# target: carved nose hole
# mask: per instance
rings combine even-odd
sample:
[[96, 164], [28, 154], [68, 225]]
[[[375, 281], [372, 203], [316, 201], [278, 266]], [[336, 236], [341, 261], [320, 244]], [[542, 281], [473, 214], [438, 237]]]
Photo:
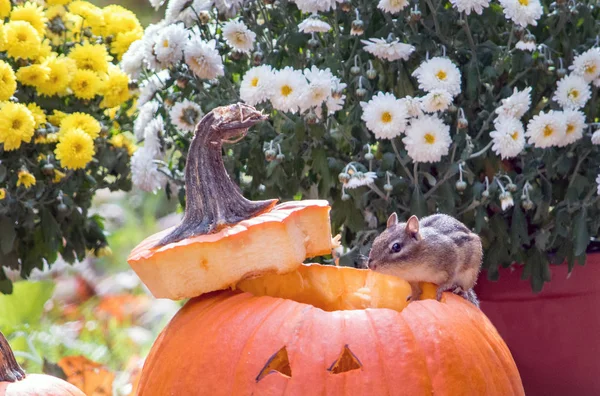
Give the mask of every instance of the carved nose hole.
[[348, 345], [345, 345], [343, 350], [338, 358], [332, 364], [328, 370], [333, 374], [337, 374], [354, 370], [359, 369], [363, 366], [362, 365], [357, 357], [353, 353], [349, 348]]
[[256, 382], [258, 382], [268, 375], [277, 372], [286, 377], [291, 379], [292, 373], [291, 368], [289, 362], [288, 354], [285, 346], [280, 350], [270, 357], [263, 368], [259, 374], [256, 378]]

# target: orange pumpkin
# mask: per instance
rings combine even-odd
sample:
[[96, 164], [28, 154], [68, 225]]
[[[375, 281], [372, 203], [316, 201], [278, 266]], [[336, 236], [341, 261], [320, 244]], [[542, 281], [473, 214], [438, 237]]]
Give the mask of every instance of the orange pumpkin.
[[425, 284], [423, 300], [407, 304], [410, 288], [407, 282], [395, 277], [352, 268], [323, 266], [314, 264], [285, 275], [272, 275], [240, 282], [239, 288], [253, 292], [227, 291], [216, 292], [190, 300], [178, 313], [160, 335], [146, 360], [139, 386], [139, 396], [168, 395], [368, 395], [524, 395], [521, 380], [511, 354], [493, 326], [481, 311], [461, 297], [446, 292], [440, 302], [435, 300], [435, 286]]
[[222, 142], [238, 135], [244, 135], [250, 126], [264, 119], [263, 114], [248, 106], [239, 104], [214, 109], [201, 120], [191, 145], [186, 168], [186, 210], [184, 218], [180, 225], [149, 237], [133, 250], [128, 259], [128, 263], [156, 298], [180, 299], [193, 297], [212, 291], [228, 288], [241, 279], [270, 271], [283, 272], [291, 271], [307, 258], [330, 253], [332, 246], [328, 201], [318, 200], [285, 203], [275, 206], [276, 200], [254, 202], [245, 199], [227, 175], [221, 156]]
[[13, 352], [4, 336], [0, 331], [0, 396], [84, 396], [86, 395], [73, 385], [56, 377], [39, 374], [32, 374], [26, 375], [16, 361]]
[[[138, 390], [139, 396], [188, 395], [426, 395], [524, 395], [520, 377], [508, 348], [482, 312], [461, 297], [448, 293], [438, 303], [435, 284], [423, 284], [422, 301], [409, 302], [411, 286], [400, 278], [352, 268], [301, 264], [306, 257], [330, 252], [332, 245], [328, 206], [325, 202], [305, 201], [283, 204], [273, 208], [273, 201], [251, 202], [242, 197], [225, 172], [221, 157], [221, 141], [245, 133], [248, 127], [264, 117], [244, 104], [215, 109], [204, 117], [197, 128], [186, 167], [186, 212], [181, 225], [146, 240], [131, 253], [129, 263], [156, 296], [175, 298], [191, 297], [210, 292], [189, 301], [177, 314], [155, 342], [143, 368]], [[229, 287], [234, 290], [217, 291]]]

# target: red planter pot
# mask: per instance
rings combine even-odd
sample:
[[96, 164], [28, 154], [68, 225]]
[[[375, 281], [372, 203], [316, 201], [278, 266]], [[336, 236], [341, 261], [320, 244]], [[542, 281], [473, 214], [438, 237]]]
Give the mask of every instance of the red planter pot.
[[567, 280], [567, 265], [552, 266], [552, 281], [546, 284], [541, 294], [533, 294], [529, 281], [520, 280], [522, 269], [501, 269], [499, 282], [490, 282], [483, 273], [476, 287], [476, 291], [481, 301], [481, 308], [493, 323], [508, 345], [519, 369], [527, 396], [578, 395], [600, 395], [600, 253], [589, 254], [585, 267], [577, 266]]

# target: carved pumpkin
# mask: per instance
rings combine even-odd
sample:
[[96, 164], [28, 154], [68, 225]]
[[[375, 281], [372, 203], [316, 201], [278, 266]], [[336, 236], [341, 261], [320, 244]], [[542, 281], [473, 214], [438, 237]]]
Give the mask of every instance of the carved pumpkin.
[[440, 303], [434, 299], [436, 290], [432, 284], [425, 285], [423, 298], [430, 299], [407, 304], [410, 288], [407, 282], [395, 277], [352, 268], [323, 266], [313, 264], [284, 275], [271, 275], [241, 282], [238, 288], [253, 292], [225, 291], [208, 294], [191, 300], [180, 310], [156, 341], [146, 361], [139, 387], [140, 396], [167, 395], [388, 395], [524, 395], [518, 371], [509, 351], [493, 326], [481, 311], [461, 297], [445, 292]]
[[285, 203], [275, 206], [276, 200], [254, 202], [245, 199], [227, 175], [221, 156], [222, 141], [245, 133], [250, 126], [265, 118], [262, 114], [248, 106], [239, 104], [215, 109], [201, 120], [191, 145], [186, 168], [186, 210], [184, 218], [180, 225], [149, 237], [134, 249], [127, 261], [156, 298], [179, 299], [194, 297], [207, 292], [228, 288], [241, 279], [270, 271], [285, 272], [293, 270], [307, 258], [330, 253], [332, 246], [328, 202], [321, 200], [312, 200]]
[[0, 331], [0, 396], [85, 396], [85, 394], [73, 385], [56, 377], [39, 374], [32, 374], [26, 375], [16, 361], [13, 352], [4, 336]]
[[440, 302], [434, 299], [438, 287], [423, 283], [421, 301], [407, 302], [412, 289], [407, 282], [396, 277], [353, 268], [300, 264], [307, 257], [330, 252], [332, 243], [327, 202], [303, 201], [274, 206], [272, 201], [251, 202], [242, 197], [225, 172], [221, 157], [221, 141], [245, 133], [250, 126], [264, 117], [249, 106], [240, 104], [216, 109], [206, 115], [197, 127], [186, 167], [186, 213], [180, 226], [149, 238], [132, 252], [129, 262], [156, 296], [175, 298], [191, 297], [210, 292], [189, 301], [161, 333], [145, 362], [138, 388], [140, 396], [187, 395], [465, 395], [524, 395], [520, 377], [509, 350], [485, 315], [467, 300], [446, 292]]

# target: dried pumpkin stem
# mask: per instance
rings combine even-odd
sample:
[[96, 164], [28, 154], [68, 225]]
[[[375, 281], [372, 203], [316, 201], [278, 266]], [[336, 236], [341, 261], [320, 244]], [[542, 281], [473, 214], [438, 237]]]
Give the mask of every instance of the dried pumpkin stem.
[[21, 380], [25, 378], [25, 373], [21, 367], [20, 367], [15, 358], [13, 352], [4, 336], [0, 331], [0, 382], [13, 382]]
[[238, 186], [233, 183], [226, 171], [222, 157], [222, 143], [245, 136], [249, 127], [268, 118], [253, 107], [239, 103], [232, 105], [215, 108], [202, 119], [196, 128], [187, 159], [185, 180], [186, 188], [186, 210], [182, 223], [158, 243], [159, 246], [180, 241], [190, 237], [217, 232], [225, 226], [233, 225], [269, 210], [276, 204], [277, 200], [251, 201], [244, 198]]

